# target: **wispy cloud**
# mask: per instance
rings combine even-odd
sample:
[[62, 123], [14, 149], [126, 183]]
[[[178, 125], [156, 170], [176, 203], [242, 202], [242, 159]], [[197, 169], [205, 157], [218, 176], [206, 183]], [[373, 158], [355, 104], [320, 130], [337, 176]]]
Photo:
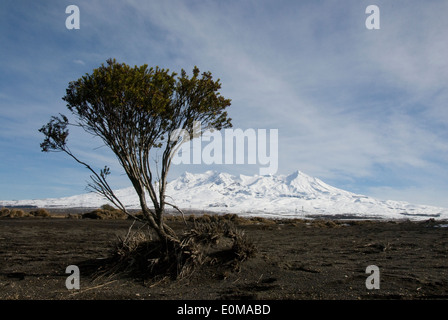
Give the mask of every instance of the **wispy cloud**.
[[77, 59], [77, 60], [72, 61], [77, 64], [82, 65], [84, 66], [85, 64], [85, 62], [81, 60]]

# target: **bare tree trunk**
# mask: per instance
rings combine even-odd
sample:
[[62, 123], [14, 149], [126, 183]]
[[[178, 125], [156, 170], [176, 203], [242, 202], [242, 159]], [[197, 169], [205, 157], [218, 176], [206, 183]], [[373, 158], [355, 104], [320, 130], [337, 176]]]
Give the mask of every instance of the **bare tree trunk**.
[[179, 244], [181, 242], [180, 241], [175, 233], [163, 220], [164, 209], [163, 209], [159, 207], [155, 212], [156, 216], [156, 225], [154, 228], [162, 243], [167, 249], [171, 249], [175, 244]]

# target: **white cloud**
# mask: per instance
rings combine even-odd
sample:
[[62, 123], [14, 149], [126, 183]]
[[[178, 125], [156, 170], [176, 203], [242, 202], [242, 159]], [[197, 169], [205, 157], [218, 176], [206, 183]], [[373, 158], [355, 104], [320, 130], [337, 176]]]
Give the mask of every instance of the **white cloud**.
[[[429, 165], [432, 157], [445, 156], [447, 144], [412, 113], [412, 105], [432, 96], [434, 87], [442, 87], [446, 81], [444, 52], [448, 53], [446, 42], [438, 41], [446, 28], [442, 28], [445, 4], [427, 5], [423, 11], [406, 6], [379, 4], [383, 15], [381, 31], [367, 31], [364, 26], [365, 16], [362, 5], [354, 2], [344, 5], [332, 3], [321, 10], [300, 11], [298, 4], [269, 11], [262, 4], [250, 3], [235, 10], [232, 6], [213, 3], [193, 7], [183, 2], [160, 2], [144, 5], [140, 2], [129, 1], [178, 44], [178, 54], [187, 64], [198, 60], [224, 79], [223, 86], [235, 103], [229, 111], [235, 115], [235, 121], [243, 126], [252, 127], [271, 125], [280, 129], [280, 138], [285, 150], [284, 169], [294, 166], [320, 167], [320, 172], [338, 171], [355, 177], [369, 175], [374, 164], [408, 165], [421, 167]], [[418, 19], [419, 29], [409, 32], [409, 22]], [[387, 96], [392, 92], [393, 96], [387, 102]], [[388, 105], [380, 105], [383, 100]]]

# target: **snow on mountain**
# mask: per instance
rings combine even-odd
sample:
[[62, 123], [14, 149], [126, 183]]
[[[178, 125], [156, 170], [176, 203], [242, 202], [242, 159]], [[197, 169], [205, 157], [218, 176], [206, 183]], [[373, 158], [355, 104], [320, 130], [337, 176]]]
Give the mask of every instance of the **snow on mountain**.
[[[225, 213], [235, 213], [246, 216], [283, 217], [297, 217], [301, 218], [321, 216], [325, 216], [361, 218], [408, 219], [448, 218], [448, 209], [431, 206], [416, 205], [400, 201], [384, 201], [353, 193], [333, 187], [316, 178], [311, 177], [299, 171], [286, 175], [247, 176], [243, 175], [236, 176], [214, 171], [206, 171], [205, 173], [195, 174], [186, 172], [168, 184], [166, 193], [168, 201], [184, 209]], [[8, 201], [0, 201], [0, 206], [31, 206], [60, 208], [75, 207], [98, 207], [108, 202], [105, 198], [93, 193], [89, 193], [70, 197], [54, 199]], [[138, 209], [139, 201], [132, 187], [118, 190], [116, 194], [127, 207]]]

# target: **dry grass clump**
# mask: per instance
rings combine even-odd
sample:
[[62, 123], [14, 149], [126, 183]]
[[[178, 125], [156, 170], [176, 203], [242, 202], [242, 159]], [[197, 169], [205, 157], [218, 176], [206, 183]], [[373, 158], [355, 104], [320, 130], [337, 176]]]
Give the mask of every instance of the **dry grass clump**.
[[241, 262], [246, 260], [254, 255], [256, 251], [255, 245], [249, 240], [241, 229], [237, 229], [233, 223], [226, 221], [219, 220], [219, 221], [208, 223], [196, 223], [194, 227], [189, 232], [185, 233], [182, 242], [185, 245], [189, 245], [193, 244], [196, 247], [200, 247], [200, 251], [211, 259], [211, 261], [217, 261], [224, 262], [224, 260], [235, 262]]
[[268, 219], [261, 217], [243, 217], [236, 214], [211, 214], [213, 215], [207, 214], [201, 215], [189, 215], [186, 219], [187, 221], [195, 223], [195, 222], [200, 223], [226, 222], [230, 222], [236, 225], [248, 225], [259, 224], [272, 225], [276, 223], [274, 220]]
[[8, 217], [10, 213], [10, 209], [6, 208], [1, 208], [0, 211], [0, 217]]
[[341, 227], [342, 223], [341, 222], [328, 219], [319, 219], [308, 222], [314, 227], [327, 228], [337, 228]]
[[[168, 214], [164, 215], [164, 220], [168, 222], [184, 222], [199, 223], [203, 223], [230, 222], [236, 225], [252, 225], [256, 224], [271, 225], [275, 225], [277, 222], [274, 220], [261, 217], [243, 217], [236, 214], [208, 214], [206, 213], [201, 215], [197, 214], [191, 214], [187, 216], [176, 214]], [[139, 218], [144, 219], [142, 212], [138, 212], [133, 215]]]
[[127, 219], [127, 215], [121, 211], [107, 204], [102, 206], [102, 207], [91, 212], [89, 212], [82, 214], [82, 218], [84, 219], [88, 218], [89, 219], [97, 219], [101, 220], [112, 219]]
[[28, 213], [21, 209], [11, 208], [13, 209], [7, 208], [2, 208], [0, 211], [0, 217], [13, 218], [19, 218], [32, 216]]
[[0, 217], [17, 218], [30, 217], [45, 218], [49, 218], [53, 216], [51, 214], [47, 209], [43, 208], [39, 208], [28, 212], [18, 208], [4, 208], [0, 209]]
[[30, 214], [31, 215], [35, 217], [39, 217], [46, 218], [51, 217], [51, 215], [49, 211], [43, 208], [39, 208], [39, 209], [31, 211]]
[[41, 208], [27, 212], [21, 209], [15, 208], [3, 208], [1, 209], [0, 210], [0, 217], [16, 218], [31, 217], [35, 217], [44, 218], [51, 217], [51, 215], [49, 211], [43, 208]]
[[239, 230], [230, 222], [217, 221], [209, 223], [200, 223], [196, 222], [193, 228], [183, 234], [179, 243], [173, 243], [168, 247], [147, 233], [137, 231], [124, 237], [120, 237], [111, 250], [111, 256], [96, 275], [112, 277], [119, 274], [149, 280], [155, 280], [166, 277], [177, 279], [186, 277], [202, 266], [216, 266], [229, 268], [234, 271], [238, 270], [240, 263], [252, 257], [256, 252], [256, 247], [245, 235], [243, 231]]

